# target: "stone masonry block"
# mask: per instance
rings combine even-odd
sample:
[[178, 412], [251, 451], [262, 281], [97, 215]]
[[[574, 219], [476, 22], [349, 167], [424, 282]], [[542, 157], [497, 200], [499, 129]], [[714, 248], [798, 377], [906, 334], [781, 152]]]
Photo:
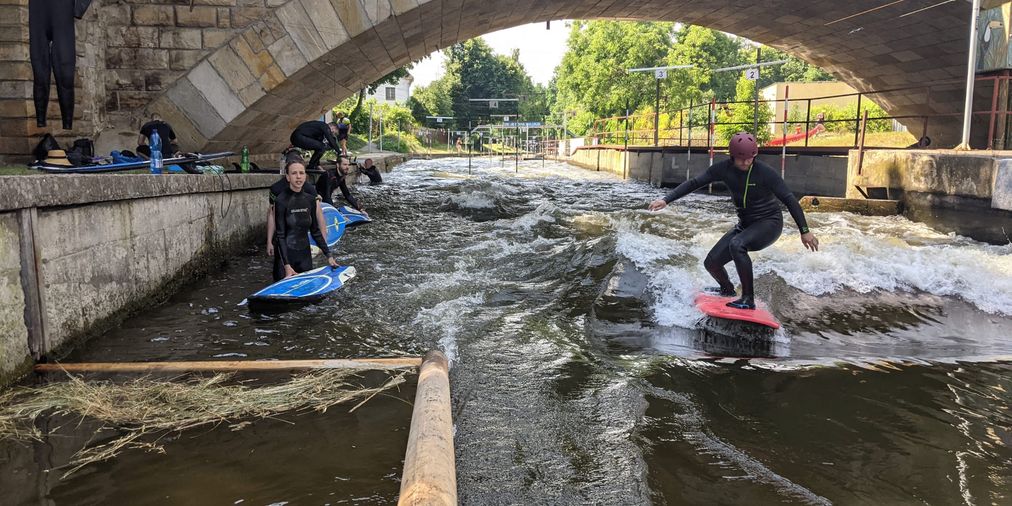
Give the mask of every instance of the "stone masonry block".
[[348, 34], [329, 0], [300, 0], [321, 37], [327, 49], [333, 49], [337, 47], [350, 39]]
[[175, 23], [174, 11], [172, 6], [162, 5], [137, 5], [132, 8], [133, 22], [136, 25], [161, 26], [173, 26]]
[[275, 13], [282, 24], [286, 28], [295, 44], [305, 57], [307, 61], [313, 61], [327, 52], [327, 47], [302, 4], [300, 0], [294, 0], [289, 3], [276, 9]]
[[269, 11], [266, 7], [237, 7], [231, 10], [232, 15], [231, 24], [232, 28], [244, 28], [249, 26], [266, 17]]
[[169, 51], [161, 49], [137, 48], [117, 48], [119, 49], [109, 48], [106, 53], [106, 64], [108, 68], [139, 69], [143, 69], [160, 70], [169, 68]]
[[102, 5], [100, 9], [100, 17], [104, 20], [107, 25], [117, 25], [121, 26], [130, 24], [131, 20], [131, 11], [129, 5], [121, 4], [114, 4], [112, 5]]
[[202, 31], [197, 28], [174, 28], [172, 29], [162, 29], [160, 34], [159, 43], [160, 47], [170, 49], [202, 49]]
[[127, 27], [119, 26], [109, 26], [107, 29], [107, 35], [106, 39], [108, 47], [150, 48], [154, 48], [159, 47], [159, 29], [155, 27], [141, 26], [131, 26]]
[[188, 78], [213, 107], [218, 114], [226, 123], [238, 116], [246, 107], [237, 96], [236, 92], [231, 89], [228, 84], [214, 68], [209, 61], [204, 61], [195, 66], [193, 70], [189, 73]]
[[180, 6], [176, 6], [175, 9], [176, 14], [177, 26], [186, 27], [217, 27], [217, 9], [213, 7], [193, 7], [192, 11], [189, 7]]
[[235, 36], [235, 32], [228, 30], [206, 29], [202, 31], [203, 37], [203, 47], [206, 49], [216, 49], [222, 46], [230, 39]]
[[218, 28], [231, 28], [231, 10], [228, 8], [218, 8]]
[[225, 122], [212, 106], [201, 92], [197, 89], [189, 78], [182, 78], [168, 90], [167, 95], [176, 108], [185, 115], [188, 121], [196, 127], [200, 135], [205, 139], [210, 138], [225, 128]]
[[239, 91], [257, 82], [255, 77], [251, 72], [248, 66], [231, 46], [226, 46], [211, 54], [208, 60], [218, 73], [233, 91]]
[[308, 63], [290, 36], [287, 36], [278, 40], [269, 46], [269, 50], [277, 63], [286, 76], [291, 76], [307, 65]]
[[360, 0], [330, 0], [349, 36], [354, 37], [371, 28], [373, 24]]
[[189, 70], [206, 55], [206, 51], [196, 50], [169, 50], [169, 69], [174, 70]]

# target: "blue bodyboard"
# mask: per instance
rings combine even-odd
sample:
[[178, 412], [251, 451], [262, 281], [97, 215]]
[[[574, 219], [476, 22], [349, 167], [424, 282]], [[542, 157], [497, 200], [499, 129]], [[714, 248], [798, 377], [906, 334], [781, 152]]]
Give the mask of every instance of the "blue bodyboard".
[[323, 266], [279, 281], [249, 296], [248, 300], [251, 304], [256, 303], [317, 302], [343, 286], [345, 282], [354, 277], [356, 272], [353, 266], [340, 266], [335, 268], [328, 266]]
[[[150, 168], [150, 160], [136, 161], [73, 167], [54, 165], [49, 165], [42, 163], [29, 165], [30, 168], [49, 173], [62, 173], [75, 174], [100, 173], [124, 171]], [[233, 152], [217, 152], [219, 153], [197, 154], [162, 159], [165, 167], [186, 163], [199, 163], [234, 156]], [[171, 168], [166, 170], [171, 172]]]
[[344, 217], [346, 221], [345, 226], [347, 228], [351, 228], [358, 225], [372, 222], [372, 219], [368, 217], [368, 215], [348, 206], [343, 206], [337, 209]]

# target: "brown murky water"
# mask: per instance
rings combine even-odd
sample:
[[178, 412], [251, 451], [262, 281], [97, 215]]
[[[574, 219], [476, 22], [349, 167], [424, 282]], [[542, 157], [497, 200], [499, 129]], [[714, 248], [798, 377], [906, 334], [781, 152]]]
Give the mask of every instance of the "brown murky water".
[[[410, 161], [388, 176], [388, 185], [358, 188], [376, 222], [350, 232], [340, 243], [340, 262], [356, 266], [359, 275], [326, 303], [272, 316], [254, 315], [238, 303], [269, 279], [269, 261], [256, 250], [230, 259], [223, 271], [197, 283], [75, 352], [69, 360], [184, 360], [384, 356], [442, 349], [451, 356], [459, 491], [462, 504], [1012, 504], [1012, 374], [1012, 246], [992, 246], [938, 233], [907, 220], [826, 213], [809, 217], [825, 248], [817, 254], [804, 252], [790, 224], [779, 242], [756, 256], [758, 290], [785, 326], [777, 334], [748, 334], [702, 321], [690, 300], [708, 280], [700, 260], [734, 217], [726, 197], [692, 196], [665, 212], [652, 214], [641, 210], [657, 189], [559, 165], [523, 162], [518, 175], [498, 161], [477, 161], [470, 177], [466, 160]], [[256, 422], [239, 432], [220, 427], [169, 436], [163, 454], [131, 451], [60, 481], [58, 468], [95, 433], [89, 424], [55, 430], [44, 443], [0, 443], [3, 504], [391, 504], [397, 496], [413, 386], [348, 413], [347, 407]]]

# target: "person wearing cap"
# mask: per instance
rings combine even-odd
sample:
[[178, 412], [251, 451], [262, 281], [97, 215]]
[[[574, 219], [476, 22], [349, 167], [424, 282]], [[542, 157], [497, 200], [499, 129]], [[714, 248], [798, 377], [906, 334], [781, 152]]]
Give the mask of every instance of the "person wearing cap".
[[781, 177], [773, 168], [757, 159], [758, 146], [753, 134], [743, 132], [733, 135], [729, 143], [730, 159], [713, 164], [701, 175], [685, 181], [665, 196], [650, 203], [650, 211], [659, 211], [672, 202], [712, 182], [723, 182], [729, 190], [739, 218], [738, 223], [722, 237], [710, 251], [703, 264], [719, 286], [710, 290], [729, 297], [737, 294], [724, 267], [730, 260], [734, 262], [742, 287], [741, 297], [726, 305], [739, 309], [755, 309], [752, 262], [747, 252], [761, 250], [771, 245], [780, 237], [783, 227], [783, 215], [779, 202], [785, 205], [797, 225], [803, 245], [812, 251], [818, 251], [819, 241], [809, 229], [804, 213], [798, 202]]

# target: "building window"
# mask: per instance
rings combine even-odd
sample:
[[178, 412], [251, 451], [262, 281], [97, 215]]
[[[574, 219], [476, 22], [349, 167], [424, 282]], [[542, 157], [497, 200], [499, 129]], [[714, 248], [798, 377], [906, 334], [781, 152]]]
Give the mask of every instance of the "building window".
[[385, 96], [386, 100], [391, 101], [397, 100], [396, 99], [396, 89], [393, 87], [386, 87], [385, 90]]

